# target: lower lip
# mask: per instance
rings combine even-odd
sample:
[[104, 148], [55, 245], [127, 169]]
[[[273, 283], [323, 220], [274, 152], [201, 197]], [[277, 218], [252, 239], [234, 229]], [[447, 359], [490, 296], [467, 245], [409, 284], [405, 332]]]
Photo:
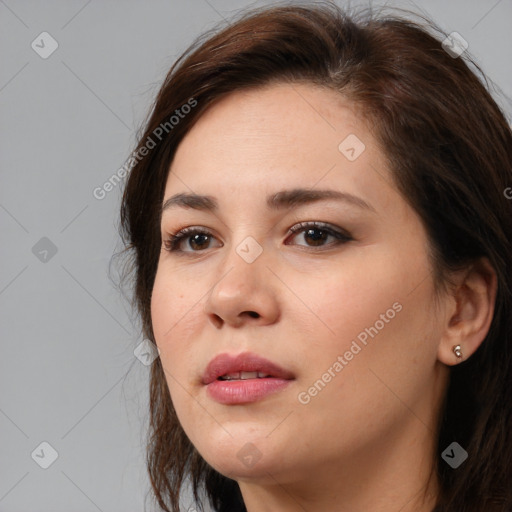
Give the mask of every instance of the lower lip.
[[291, 380], [276, 378], [255, 378], [257, 379], [236, 380], [228, 381], [216, 380], [207, 385], [207, 394], [214, 400], [222, 404], [240, 404], [254, 402], [263, 398], [270, 394], [280, 391], [290, 384]]

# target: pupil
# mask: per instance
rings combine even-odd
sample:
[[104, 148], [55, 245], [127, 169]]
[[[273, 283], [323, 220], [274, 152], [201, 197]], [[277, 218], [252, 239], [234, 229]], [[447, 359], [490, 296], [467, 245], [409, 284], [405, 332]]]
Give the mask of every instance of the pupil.
[[[306, 236], [312, 238], [314, 242], [314, 245], [319, 245], [321, 244], [317, 242], [321, 242], [325, 240], [328, 235], [324, 232], [319, 229], [316, 229], [312, 228], [314, 229], [309, 229], [305, 232]], [[316, 236], [312, 233], [321, 233], [320, 235]]]
[[[190, 244], [192, 248], [199, 248], [196, 246], [201, 246], [205, 244], [207, 244], [208, 235], [204, 234], [195, 234], [190, 240]], [[201, 238], [203, 238], [203, 242], [202, 243], [200, 242]], [[195, 245], [196, 247], [193, 246]]]

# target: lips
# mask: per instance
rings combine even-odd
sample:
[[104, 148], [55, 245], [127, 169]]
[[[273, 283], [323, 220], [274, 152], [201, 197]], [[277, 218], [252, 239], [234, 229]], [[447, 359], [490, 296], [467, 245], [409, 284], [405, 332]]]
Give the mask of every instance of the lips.
[[[230, 374], [233, 376], [240, 375], [240, 372], [258, 372], [263, 375], [286, 380], [291, 380], [295, 378], [291, 372], [268, 360], [255, 354], [246, 352], [233, 356], [226, 353], [220, 354], [211, 360], [204, 373], [202, 379], [202, 384], [207, 385], [222, 377], [226, 377]], [[247, 377], [247, 375], [242, 375], [242, 377]]]

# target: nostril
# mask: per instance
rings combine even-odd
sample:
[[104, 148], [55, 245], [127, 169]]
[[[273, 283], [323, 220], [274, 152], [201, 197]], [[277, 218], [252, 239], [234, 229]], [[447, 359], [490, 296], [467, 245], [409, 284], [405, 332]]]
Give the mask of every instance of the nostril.
[[211, 317], [212, 322], [217, 329], [223, 326], [223, 321], [221, 317], [216, 314], [213, 314]]
[[260, 315], [257, 313], [253, 311], [249, 311], [248, 314], [253, 318], [259, 318]]

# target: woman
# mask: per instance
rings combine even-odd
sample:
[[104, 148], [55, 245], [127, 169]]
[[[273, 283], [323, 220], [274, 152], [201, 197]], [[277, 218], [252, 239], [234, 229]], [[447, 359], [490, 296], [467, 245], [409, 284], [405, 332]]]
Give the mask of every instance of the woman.
[[148, 469], [156, 499], [163, 510], [178, 512], [181, 489], [189, 478], [197, 501], [203, 487], [212, 506], [218, 511], [412, 511], [503, 512], [512, 508], [511, 370], [512, 204], [505, 191], [512, 185], [511, 130], [498, 106], [464, 60], [459, 40], [434, 37], [429, 29], [403, 18], [362, 12], [350, 16], [330, 3], [322, 6], [283, 6], [252, 11], [219, 32], [195, 43], [172, 67], [156, 99], [125, 188], [121, 214], [123, 234], [134, 263], [135, 297], [145, 335], [160, 350], [151, 372]]

